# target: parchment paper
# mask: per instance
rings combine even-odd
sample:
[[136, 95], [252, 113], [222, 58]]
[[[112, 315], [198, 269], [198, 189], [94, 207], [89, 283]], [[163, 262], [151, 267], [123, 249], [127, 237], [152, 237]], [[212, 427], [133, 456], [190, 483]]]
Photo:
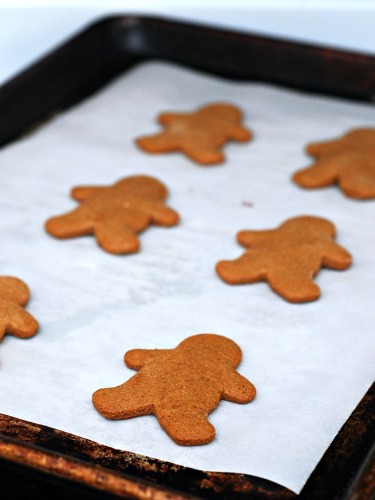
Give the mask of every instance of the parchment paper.
[[[3, 149], [0, 154], [1, 199], [0, 204], [0, 274], [18, 276], [29, 285], [33, 297], [26, 309], [38, 319], [42, 328], [37, 336], [26, 341], [7, 336], [0, 346], [0, 412], [67, 431], [115, 447], [204, 470], [246, 473], [270, 479], [298, 493], [316, 464], [374, 379], [374, 287], [374, 202], [346, 199], [336, 187], [308, 192], [291, 183], [291, 173], [311, 162], [302, 149], [309, 142], [335, 138], [351, 128], [375, 125], [374, 106], [300, 93], [261, 84], [228, 82], [155, 61], [137, 67], [92, 98], [56, 118], [31, 135]], [[154, 416], [121, 421], [107, 421], [92, 407], [91, 394], [98, 388], [119, 385], [135, 373], [123, 364], [123, 353], [132, 348], [173, 348], [186, 337], [203, 331], [228, 336], [241, 346], [244, 357], [238, 371], [252, 381], [259, 391], [254, 402], [243, 406], [223, 401], [209, 418], [218, 431], [212, 444], [198, 447], [179, 447], [163, 432]], [[353, 254], [353, 266], [347, 271], [322, 270], [315, 279], [323, 291], [319, 301], [295, 306], [283, 300], [265, 284], [229, 286], [218, 278], [213, 268], [218, 260], [235, 258], [243, 252], [234, 239], [238, 229], [273, 229], [287, 218], [307, 214], [321, 216], [333, 221], [338, 230], [337, 241]], [[169, 204], [181, 214], [181, 224], [174, 228], [150, 228], [141, 235], [142, 252], [129, 256], [114, 256], [101, 251], [91, 236], [62, 241], [50, 237], [42, 228], [47, 219], [77, 206], [68, 196], [73, 185], [112, 183], [125, 176], [138, 173], [156, 176], [170, 188]], [[189, 111], [215, 100], [237, 104], [244, 110], [244, 123], [254, 131], [254, 140], [248, 144], [232, 143], [225, 148], [227, 162], [220, 166], [202, 168], [179, 154], [149, 156], [138, 149], [133, 142], [135, 137], [159, 130], [155, 117], [160, 111]]]

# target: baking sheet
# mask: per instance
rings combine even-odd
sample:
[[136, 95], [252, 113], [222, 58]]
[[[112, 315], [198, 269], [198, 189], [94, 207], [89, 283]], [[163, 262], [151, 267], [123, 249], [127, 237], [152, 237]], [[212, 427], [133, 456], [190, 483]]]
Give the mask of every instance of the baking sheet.
[[[1, 218], [0, 275], [15, 275], [28, 283], [33, 296], [27, 308], [41, 323], [40, 334], [26, 342], [9, 336], [0, 345], [0, 412], [67, 431], [104, 444], [199, 469], [252, 474], [274, 481], [298, 493], [333, 438], [374, 380], [374, 226], [375, 202], [346, 199], [335, 187], [307, 192], [290, 182], [291, 173], [311, 162], [302, 150], [306, 143], [335, 137], [354, 127], [375, 126], [375, 110], [373, 106], [293, 92], [264, 84], [227, 82], [160, 62], [141, 64], [93, 97], [55, 119], [31, 135], [3, 149], [0, 154]], [[239, 405], [222, 401], [209, 418], [218, 431], [214, 442], [200, 447], [180, 447], [168, 438], [152, 415], [125, 421], [107, 421], [91, 406], [91, 394], [98, 388], [118, 385], [135, 373], [123, 364], [123, 353], [132, 348], [173, 348], [187, 336], [205, 332], [227, 335], [241, 346], [244, 358], [238, 370], [256, 385], [259, 394], [251, 404]], [[267, 284], [228, 287], [213, 271], [217, 260], [236, 258], [243, 252], [234, 239], [238, 229], [273, 229], [287, 218], [307, 214], [321, 216], [334, 221], [338, 231], [337, 242], [352, 252], [354, 263], [349, 271], [321, 270], [316, 279], [323, 292], [319, 302], [292, 305], [271, 292]], [[68, 197], [72, 185], [110, 184], [123, 177], [136, 174], [153, 175], [170, 187], [169, 204], [181, 214], [181, 223], [175, 228], [150, 228], [141, 235], [142, 252], [129, 256], [114, 256], [101, 251], [91, 237], [59, 241], [44, 233], [43, 224], [49, 217], [69, 211], [77, 204]], [[233, 143], [224, 148], [228, 161], [220, 166], [201, 168], [179, 154], [149, 156], [135, 147], [134, 138], [159, 130], [155, 117], [161, 111], [188, 111], [217, 100], [237, 104], [244, 110], [244, 123], [254, 132], [254, 140], [248, 144]]]

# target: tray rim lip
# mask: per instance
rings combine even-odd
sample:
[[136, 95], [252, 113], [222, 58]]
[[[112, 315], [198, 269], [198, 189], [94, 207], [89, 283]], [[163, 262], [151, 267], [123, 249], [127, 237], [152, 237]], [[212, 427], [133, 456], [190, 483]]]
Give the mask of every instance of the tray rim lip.
[[115, 14], [106, 15], [87, 24], [87, 28], [94, 27], [102, 23], [115, 24], [119, 22], [123, 22], [134, 25], [151, 24], [167, 24], [194, 29], [204, 30], [223, 35], [256, 39], [267, 42], [273, 42], [306, 49], [319, 49], [328, 51], [344, 57], [366, 58], [375, 60], [375, 53], [359, 50], [340, 47], [328, 44], [328, 45], [318, 42], [305, 41], [282, 35], [273, 35], [259, 32], [255, 30], [251, 30], [247, 31], [198, 21], [189, 21], [166, 15], [162, 16], [133, 13], [129, 15], [119, 13]]
[[39, 56], [28, 63], [0, 83], [0, 91], [9, 85], [13, 85], [19, 78], [23, 78], [41, 62], [66, 46], [69, 42], [73, 42], [89, 31], [96, 31], [103, 28], [107, 29], [121, 25], [125, 25], [129, 28], [140, 28], [155, 25], [167, 27], [177, 27], [204, 32], [222, 37], [232, 37], [245, 40], [252, 40], [286, 47], [290, 50], [294, 49], [306, 51], [319, 51], [328, 53], [332, 56], [353, 61], [359, 63], [375, 63], [375, 49], [373, 53], [343, 48], [306, 41], [293, 39], [286, 36], [269, 35], [254, 31], [249, 32], [207, 24], [203, 22], [182, 20], [168, 16], [162, 16], [132, 13], [113, 13], [108, 15], [100, 16], [95, 20], [90, 20], [82, 25], [75, 33], [69, 35], [58, 43], [52, 46]]
[[[142, 478], [134, 477], [123, 472], [120, 473], [97, 464], [61, 453], [47, 449], [41, 446], [28, 443], [13, 437], [4, 436], [0, 432], [0, 459], [33, 470], [38, 473], [47, 474], [55, 478], [69, 481], [78, 485], [103, 492], [122, 496], [126, 494], [138, 495], [137, 498], [143, 498], [143, 494], [147, 495], [156, 496], [163, 492], [162, 486]], [[167, 496], [174, 495], [169, 498], [183, 499], [196, 498], [170, 489]]]
[[138, 28], [150, 25], [160, 25], [204, 31], [224, 37], [233, 37], [245, 39], [251, 38], [260, 42], [271, 43], [288, 47], [289, 49], [314, 50], [326, 51], [335, 56], [356, 61], [365, 61], [375, 63], [375, 53], [353, 49], [337, 47], [332, 45], [326, 45], [322, 43], [297, 40], [287, 36], [270, 35], [255, 31], [236, 30], [229, 27], [221, 27], [214, 24], [196, 21], [188, 21], [184, 19], [179, 19], [172, 16], [163, 16], [133, 13], [129, 14], [119, 12], [101, 16], [96, 19], [89, 20], [85, 23], [74, 33], [68, 36], [59, 42], [53, 45], [43, 53], [6, 78], [0, 85], [0, 90], [26, 74], [40, 62], [50, 55], [62, 48], [69, 42], [81, 37], [85, 33], [91, 30], [97, 30], [103, 28], [107, 29], [113, 26], [122, 25], [127, 25], [128, 28]]
[[[57, 50], [65, 46], [68, 42], [78, 38], [84, 33], [89, 30], [95, 30], [100, 26], [117, 24], [127, 22], [131, 23], [135, 26], [139, 26], [143, 23], [159, 24], [166, 23], [171, 26], [183, 26], [197, 30], [204, 30], [225, 36], [234, 36], [247, 38], [252, 37], [264, 41], [271, 41], [275, 43], [306, 49], [316, 49], [328, 51], [340, 57], [347, 57], [356, 61], [363, 60], [369, 61], [375, 64], [375, 55], [352, 51], [343, 50], [324, 46], [324, 45], [296, 42], [289, 39], [242, 32], [214, 26], [191, 22], [193, 23], [172, 19], [174, 18], [142, 15], [127, 15], [121, 14], [101, 17], [97, 20], [90, 23], [76, 34], [68, 38], [56, 47]], [[0, 86], [0, 91], [4, 86], [11, 85], [18, 79], [22, 78], [26, 75], [42, 60], [52, 52], [47, 52], [46, 55], [35, 61], [30, 65]], [[69, 459], [87, 464], [91, 467], [102, 467], [90, 462], [82, 461], [73, 457], [67, 456], [68, 460]], [[28, 445], [34, 449], [44, 450], [46, 456], [53, 453], [47, 449], [33, 445]], [[22, 446], [26, 445], [24, 441], [11, 438], [16, 443]], [[10, 438], [0, 432], [0, 444], [3, 439], [7, 440]], [[16, 417], [11, 417], [20, 422], [24, 422], [23, 420]], [[134, 482], [140, 481], [137, 477]], [[350, 419], [350, 416], [344, 424]], [[168, 493], [168, 488], [165, 492]]]
[[[198, 495], [177, 489], [173, 486], [161, 484], [153, 481], [149, 477], [144, 478], [129, 472], [107, 467], [99, 463], [56, 450], [42, 444], [35, 444], [6, 433], [0, 432], [0, 460], [15, 464], [32, 469], [38, 472], [50, 474], [57, 478], [61, 478], [115, 495], [118, 490], [124, 489], [126, 493], [130, 492], [134, 494], [131, 487], [132, 483], [139, 486], [139, 495], [133, 498], [147, 499], [155, 497], [143, 495], [145, 487], [150, 493], [165, 494], [165, 498], [157, 496], [157, 500], [177, 499], [177, 500], [206, 498]], [[199, 470], [122, 449], [117, 449], [71, 433], [47, 426], [0, 413], [0, 428], [3, 420], [12, 420], [15, 426], [25, 429], [30, 429], [30, 435], [44, 432], [52, 433], [54, 438], [63, 441], [68, 439], [93, 446], [95, 452], [101, 454], [105, 452], [123, 455], [129, 455], [128, 460], [133, 458], [141, 462], [145, 461], [153, 469], [155, 465], [161, 468], [170, 467], [175, 470], [194, 472], [205, 475], [203, 482], [209, 477], [216, 476], [223, 476], [243, 478], [250, 477], [255, 483], [255, 489], [277, 488], [277, 499], [283, 494], [286, 499], [298, 497], [298, 495], [287, 488], [267, 479], [255, 476], [236, 473], [226, 473]], [[108, 489], [103, 488], [103, 475], [110, 477], [112, 483]], [[88, 471], [88, 477], [84, 477], [84, 471]]]
[[[210, 36], [209, 44], [214, 37], [230, 42], [247, 43], [246, 50], [252, 49], [265, 50], [269, 57], [275, 50], [280, 51], [284, 66], [282, 71], [274, 58], [271, 72], [269, 67], [258, 63], [262, 58], [256, 58], [256, 70], [239, 77], [238, 70], [233, 73], [227, 66], [222, 76], [226, 78], [268, 82], [285, 87], [289, 87], [309, 93], [313, 93], [357, 101], [371, 103], [375, 101], [375, 55], [289, 39], [254, 33], [248, 33], [201, 23], [156, 16], [119, 13], [113, 13], [89, 22], [74, 34], [70, 34], [62, 41], [0, 85], [0, 104], [7, 120], [10, 112], [6, 102], [14, 97], [15, 91], [20, 102], [19, 109], [26, 105], [28, 111], [28, 99], [23, 95], [25, 84], [46, 68], [46, 64], [51, 66], [58, 56], [63, 49], [86, 37], [86, 42], [90, 33], [100, 32], [113, 40], [115, 30], [122, 26], [126, 26], [129, 34], [132, 28], [136, 28], [139, 33], [143, 28], [150, 29], [157, 27], [167, 30], [190, 30], [194, 36], [198, 31], [200, 36], [206, 43]], [[0, 148], [17, 139], [29, 130], [34, 125], [24, 119], [27, 114], [17, 111], [19, 124], [6, 134], [0, 121]], [[146, 55], [130, 44], [126, 36], [122, 41], [122, 46], [129, 57], [137, 58], [131, 64], [149, 59], [164, 59], [173, 62], [177, 62], [166, 54], [158, 55], [152, 54], [152, 47], [148, 46]], [[301, 63], [303, 75], [311, 64], [315, 65], [318, 59], [320, 65], [313, 74], [318, 73], [318, 78], [312, 77], [311, 71], [308, 79], [301, 78]], [[352, 74], [359, 74], [363, 80], [354, 77], [354, 84], [363, 81], [359, 88], [350, 81], [350, 86], [338, 82], [345, 82], [348, 71]], [[66, 94], [61, 107], [54, 111], [61, 111], [77, 103], [82, 97], [70, 101]], [[331, 71], [327, 69], [327, 62], [334, 63], [340, 77], [333, 79], [329, 76]], [[300, 62], [294, 67], [289, 58], [286, 63], [283, 56], [290, 54]], [[38, 124], [47, 118], [45, 106], [44, 113], [40, 113], [37, 119]], [[196, 69], [205, 69], [185, 61], [180, 64]], [[210, 67], [205, 70], [211, 73], [220, 73], [222, 69]], [[42, 105], [43, 96], [39, 94], [37, 98]], [[88, 91], [87, 95], [96, 91], [98, 87]], [[241, 67], [254, 66], [248, 62]], [[306, 57], [310, 57], [308, 66], [305, 62]], [[119, 50], [113, 43], [111, 49]], [[50, 87], [45, 94], [52, 93]], [[179, 56], [183, 53], [180, 46]], [[118, 70], [117, 74], [121, 73], [123, 68]], [[332, 88], [332, 81], [336, 82]], [[293, 74], [292, 80], [289, 73]]]

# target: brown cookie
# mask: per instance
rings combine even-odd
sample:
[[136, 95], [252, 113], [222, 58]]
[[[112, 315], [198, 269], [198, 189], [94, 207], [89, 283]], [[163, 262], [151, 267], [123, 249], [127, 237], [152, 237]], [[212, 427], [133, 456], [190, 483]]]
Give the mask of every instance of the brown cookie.
[[242, 113], [237, 107], [227, 104], [218, 103], [205, 106], [192, 113], [164, 113], [159, 116], [158, 121], [166, 129], [162, 132], [151, 136], [138, 138], [136, 142], [139, 147], [149, 153], [161, 153], [181, 151], [191, 159], [199, 164], [206, 165], [222, 163], [225, 158], [220, 148], [229, 140], [248, 142], [252, 136], [251, 132], [241, 125]]
[[311, 144], [307, 146], [307, 153], [316, 158], [312, 166], [298, 171], [293, 175], [293, 179], [296, 183], [305, 188], [319, 188], [337, 184], [348, 197], [363, 199], [375, 198], [375, 129], [365, 128], [351, 131], [339, 139], [331, 141]]
[[2, 340], [5, 334], [11, 334], [19, 338], [29, 338], [36, 334], [39, 326], [36, 320], [27, 312], [23, 308], [28, 302], [30, 295], [27, 285], [19, 279], [14, 277], [0, 276], [0, 340]]
[[207, 419], [208, 415], [216, 408], [221, 399], [237, 403], [248, 403], [255, 397], [256, 390], [253, 385], [236, 371], [242, 356], [240, 348], [231, 340], [225, 337], [213, 334], [199, 334], [183, 340], [175, 349], [156, 349], [152, 350], [136, 349], [127, 352], [124, 359], [127, 366], [139, 372], [118, 387], [100, 389], [93, 394], [93, 405], [105, 417], [111, 419], [123, 419], [152, 414], [156, 416], [162, 428], [178, 445], [199, 445], [211, 442], [215, 436], [215, 429]]
[[115, 254], [125, 254], [139, 251], [140, 244], [137, 235], [151, 224], [162, 226], [172, 226], [178, 223], [179, 217], [175, 211], [165, 205], [164, 201], [168, 194], [167, 188], [159, 181], [151, 177], [138, 175], [127, 177], [108, 187], [95, 186], [91, 187], [77, 187], [72, 190], [72, 197], [81, 203], [79, 207], [69, 213], [49, 219], [45, 226], [48, 233], [59, 238], [70, 238], [84, 235], [93, 234], [101, 247], [108, 252]]
[[327, 220], [311, 216], [302, 216], [287, 220], [275, 230], [255, 231], [242, 231], [237, 234], [237, 241], [247, 249], [244, 255], [233, 261], [221, 261], [216, 266], [217, 273], [224, 281], [230, 284], [244, 284], [267, 281], [273, 290], [289, 302], [299, 303], [312, 301], [318, 299], [320, 295], [320, 288], [313, 282], [313, 278], [322, 267], [340, 270], [347, 269], [351, 264], [351, 255], [343, 248], [334, 242], [336, 230], [333, 224]]

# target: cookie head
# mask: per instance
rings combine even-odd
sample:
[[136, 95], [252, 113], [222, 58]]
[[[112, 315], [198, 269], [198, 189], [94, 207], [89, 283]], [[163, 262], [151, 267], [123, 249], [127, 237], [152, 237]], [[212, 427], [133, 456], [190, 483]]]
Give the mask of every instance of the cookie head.
[[183, 352], [188, 352], [202, 359], [215, 359], [215, 362], [226, 363], [234, 368], [238, 366], [242, 357], [242, 352], [238, 345], [230, 339], [225, 337], [214, 334], [199, 334], [188, 338], [179, 344], [179, 349]]
[[140, 198], [160, 200], [165, 200], [168, 195], [168, 191], [165, 185], [161, 182], [153, 177], [142, 175], [138, 175], [134, 176], [130, 176], [117, 182], [115, 185], [116, 189], [125, 197], [130, 195], [133, 196], [139, 196]]
[[[336, 229], [333, 223], [326, 219], [310, 216], [301, 216], [290, 219], [283, 223], [281, 227], [286, 235], [288, 234], [293, 239], [298, 239], [299, 241], [312, 242], [317, 238], [323, 238], [325, 234], [330, 239], [334, 238], [336, 234]], [[241, 233], [239, 233], [238, 237], [239, 243], [241, 239]]]
[[[241, 110], [237, 107], [230, 104], [219, 103], [215, 104], [208, 105], [202, 108], [202, 115], [206, 115], [208, 121], [212, 116], [218, 121], [230, 121], [234, 123], [236, 122], [240, 123], [242, 118], [242, 114]], [[251, 134], [248, 130], [248, 132], [244, 134], [246, 138], [250, 139]]]

